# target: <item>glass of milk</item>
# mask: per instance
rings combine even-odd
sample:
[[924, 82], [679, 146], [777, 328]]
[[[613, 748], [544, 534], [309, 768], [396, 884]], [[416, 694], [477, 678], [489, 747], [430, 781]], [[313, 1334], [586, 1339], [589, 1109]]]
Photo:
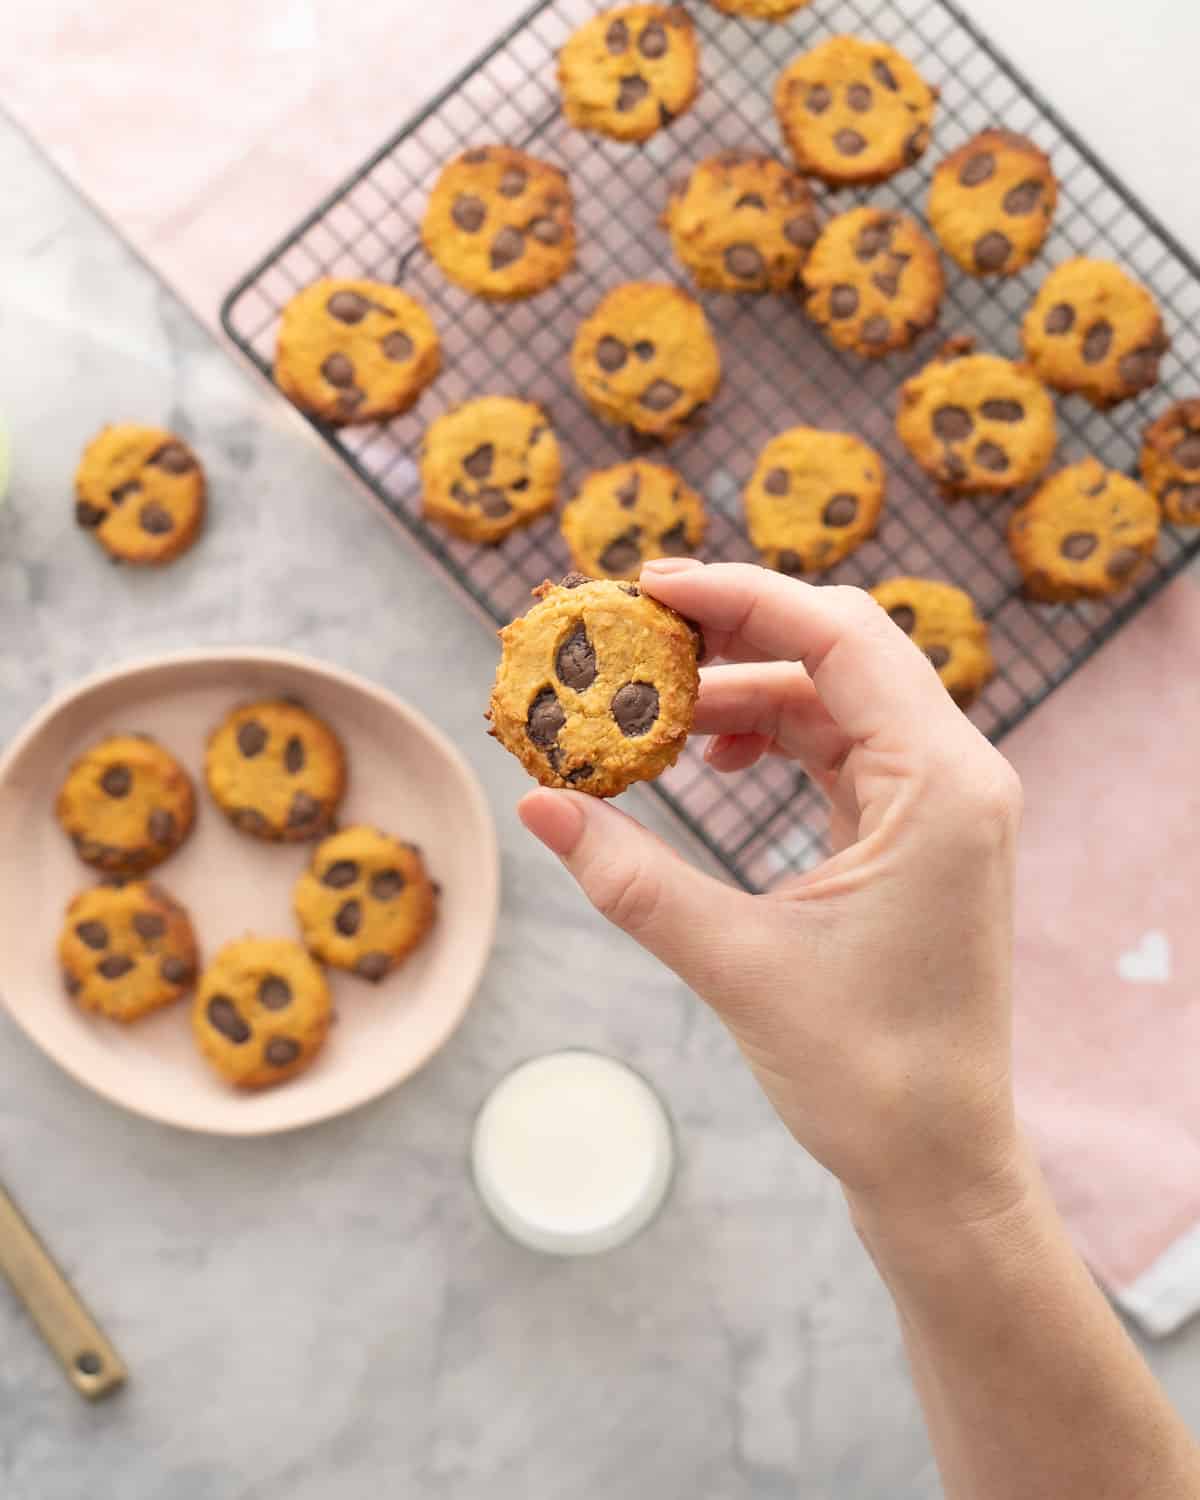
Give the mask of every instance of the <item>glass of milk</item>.
[[486, 1208], [509, 1237], [532, 1250], [565, 1256], [593, 1254], [627, 1243], [656, 1215], [670, 1188], [675, 1162], [674, 1137], [669, 1117], [658, 1095], [640, 1075], [616, 1059], [585, 1050], [567, 1050], [539, 1057], [518, 1066], [498, 1083], [477, 1117], [470, 1153], [475, 1185]]

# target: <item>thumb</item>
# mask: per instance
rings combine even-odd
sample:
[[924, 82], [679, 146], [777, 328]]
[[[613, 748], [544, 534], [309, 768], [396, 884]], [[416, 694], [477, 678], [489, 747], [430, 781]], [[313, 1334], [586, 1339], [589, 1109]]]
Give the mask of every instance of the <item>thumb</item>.
[[528, 794], [517, 807], [523, 825], [557, 855], [601, 915], [626, 932], [718, 1008], [738, 969], [737, 955], [758, 915], [755, 899], [694, 869], [640, 824], [602, 800], [575, 792], [541, 789]]

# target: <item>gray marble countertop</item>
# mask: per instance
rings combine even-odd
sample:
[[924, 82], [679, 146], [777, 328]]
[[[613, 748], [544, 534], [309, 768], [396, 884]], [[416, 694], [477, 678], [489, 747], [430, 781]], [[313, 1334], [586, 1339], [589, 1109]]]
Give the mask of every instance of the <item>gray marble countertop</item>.
[[[290, 409], [213, 341], [14, 130], [0, 122], [0, 170], [19, 215], [0, 241], [0, 405], [15, 438], [12, 493], [0, 516], [0, 740], [50, 695], [91, 669], [169, 647], [229, 643], [292, 647], [372, 676], [416, 704], [457, 741], [485, 784], [501, 833], [505, 893], [498, 945], [473, 1011], [453, 1041], [417, 1078], [378, 1103], [333, 1123], [276, 1140], [220, 1142], [162, 1130], [99, 1101], [59, 1072], [0, 1013], [0, 1171], [133, 1368], [128, 1390], [93, 1409], [75, 1398], [8, 1290], [0, 1286], [0, 1492], [6, 1500], [374, 1500], [378, 1496], [561, 1500], [837, 1496], [839, 1500], [915, 1500], [940, 1493], [888, 1302], [847, 1224], [838, 1192], [777, 1125], [718, 1026], [673, 978], [599, 921], [512, 814], [524, 773], [481, 733], [479, 714], [495, 664], [495, 643], [437, 575], [385, 526]], [[474, 1199], [463, 1168], [471, 1117], [491, 1083], [517, 1059], [575, 1042], [624, 1056], [657, 1082], [680, 1128], [683, 1166], [668, 1210], [631, 1248], [590, 1261], [560, 1262], [523, 1253], [497, 1234]], [[164, 421], [198, 446], [213, 485], [211, 530], [188, 558], [158, 575], [110, 568], [71, 522], [71, 479], [80, 447], [105, 420]], [[1154, 1364], [1191, 1418], [1200, 1418], [1200, 1329], [1152, 1351]], [[656, 804], [633, 796], [633, 810], [656, 817]]]

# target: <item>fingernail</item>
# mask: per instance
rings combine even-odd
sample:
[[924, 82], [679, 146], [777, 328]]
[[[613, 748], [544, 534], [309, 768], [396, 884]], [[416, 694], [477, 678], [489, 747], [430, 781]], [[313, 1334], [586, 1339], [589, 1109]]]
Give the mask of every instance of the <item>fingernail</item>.
[[718, 734], [710, 738], [704, 751], [702, 757], [705, 762], [711, 763], [729, 748], [733, 738], [725, 734]]
[[655, 574], [662, 576], [678, 573], [704, 567], [704, 563], [698, 559], [689, 557], [665, 557], [649, 560], [643, 564], [642, 575]]
[[578, 794], [574, 794], [543, 789], [529, 794], [518, 804], [517, 813], [525, 827], [558, 857], [563, 858], [573, 851], [584, 831], [585, 816], [582, 807], [578, 805]]

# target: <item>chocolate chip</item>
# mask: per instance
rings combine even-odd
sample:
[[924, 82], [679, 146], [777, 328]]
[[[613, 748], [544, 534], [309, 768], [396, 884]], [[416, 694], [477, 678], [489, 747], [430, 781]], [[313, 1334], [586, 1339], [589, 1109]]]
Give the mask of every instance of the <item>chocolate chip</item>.
[[965, 479], [967, 474], [967, 467], [965, 462], [959, 454], [947, 450], [942, 462], [941, 471], [946, 480], [952, 483], [958, 483]]
[[871, 278], [874, 285], [887, 297], [894, 298], [898, 295], [900, 278], [896, 273], [875, 273]]
[[300, 1056], [301, 1050], [300, 1044], [295, 1039], [280, 1037], [273, 1037], [267, 1043], [264, 1050], [264, 1058], [270, 1065], [281, 1068], [287, 1066], [293, 1062]]
[[499, 519], [511, 513], [512, 508], [504, 491], [494, 487], [484, 487], [474, 497], [475, 502], [479, 505], [485, 516], [495, 519]]
[[976, 268], [982, 272], [994, 272], [1003, 268], [1012, 251], [1012, 243], [1008, 237], [999, 231], [992, 231], [979, 238], [974, 247], [974, 260]]
[[1111, 350], [1114, 334], [1113, 326], [1106, 320], [1100, 320], [1092, 325], [1088, 330], [1083, 341], [1082, 354], [1084, 361], [1089, 364], [1096, 364], [1103, 361]]
[[801, 248], [812, 248], [819, 236], [819, 226], [815, 217], [810, 214], [802, 214], [786, 221], [783, 229], [784, 237], [792, 244]]
[[1177, 485], [1170, 487], [1163, 499], [1174, 507], [1179, 515], [1190, 520], [1200, 517], [1200, 483], [1189, 485]]
[[629, 43], [629, 32], [626, 23], [619, 19], [614, 21], [608, 26], [605, 37], [606, 46], [609, 53], [613, 55], [619, 55], [628, 49]]
[[803, 557], [792, 549], [783, 549], [777, 554], [776, 565], [777, 570], [792, 576], [797, 576], [803, 574], [805, 567]]
[[269, 973], [260, 983], [258, 991], [258, 1000], [263, 1007], [272, 1011], [280, 1011], [292, 1003], [293, 993], [290, 984], [280, 976]]
[[871, 109], [873, 102], [873, 93], [868, 85], [861, 83], [851, 83], [847, 89], [846, 96], [847, 102], [850, 108], [857, 112], [864, 113]]
[[614, 373], [623, 367], [628, 357], [628, 352], [624, 344], [614, 337], [607, 335], [599, 340], [595, 350], [595, 359], [600, 368], [607, 373]]
[[809, 90], [806, 99], [806, 107], [811, 114], [820, 115], [826, 112], [832, 103], [832, 95], [830, 89], [822, 84], [814, 84]]
[[463, 153], [462, 159], [463, 163], [473, 164], [482, 164], [488, 160], [490, 154], [487, 148], [473, 148]]
[[350, 290], [341, 290], [336, 292], [327, 300], [326, 309], [330, 316], [343, 323], [350, 325], [360, 322], [369, 310], [370, 303], [358, 293]]
[[656, 59], [661, 57], [666, 53], [668, 46], [668, 39], [664, 28], [659, 24], [655, 22], [646, 27], [639, 38], [638, 49], [645, 58]]
[[930, 137], [928, 127], [922, 126], [915, 129], [905, 142], [904, 152], [906, 161], [910, 164], [917, 162], [924, 152], [928, 145]]
[[533, 700], [528, 711], [526, 725], [527, 735], [538, 748], [545, 750], [552, 746], [566, 722], [566, 716], [552, 688], [546, 687], [541, 690]]
[[320, 803], [308, 793], [296, 792], [293, 797], [287, 817], [287, 825], [289, 829], [300, 829], [318, 821], [323, 813]]
[[822, 518], [824, 524], [833, 527], [849, 526], [856, 518], [858, 511], [858, 500], [853, 494], [841, 493], [834, 496], [825, 507]]
[[571, 785], [576, 785], [592, 776], [595, 768], [591, 763], [585, 763], [567, 773], [564, 779]]
[[115, 799], [119, 799], [128, 795], [132, 785], [132, 774], [129, 768], [122, 764], [116, 764], [106, 769], [100, 778], [100, 786], [107, 795]]
[[188, 450], [180, 443], [175, 442], [165, 445], [149, 462], [173, 475], [182, 475], [195, 467], [195, 462]]
[[350, 387], [340, 391], [337, 398], [339, 412], [343, 418], [349, 418], [365, 398], [365, 393], [357, 387]]
[[167, 982], [174, 985], [183, 985], [189, 983], [194, 975], [191, 965], [185, 960], [177, 955], [168, 955], [161, 960], [160, 967], [160, 973]]
[[490, 254], [490, 265], [492, 270], [500, 270], [512, 264], [524, 254], [524, 237], [521, 231], [512, 226], [507, 226], [498, 233], [492, 243]]
[[1098, 545], [1099, 538], [1093, 533], [1087, 532], [1075, 532], [1066, 536], [1060, 544], [1060, 552], [1063, 557], [1072, 561], [1083, 561], [1093, 553]]
[[487, 209], [485, 202], [475, 195], [460, 194], [455, 199], [451, 209], [451, 218], [457, 227], [467, 233], [477, 233], [486, 221]]
[[156, 808], [150, 814], [147, 820], [147, 833], [151, 840], [157, 845], [168, 845], [174, 842], [176, 834], [176, 821], [174, 815], [166, 809]]
[[223, 995], [216, 995], [209, 1000], [206, 1007], [206, 1015], [211, 1026], [219, 1033], [236, 1044], [242, 1044], [249, 1040], [251, 1033], [250, 1028], [240, 1014], [232, 999]]
[[462, 464], [463, 469], [472, 479], [485, 479], [490, 473], [494, 462], [495, 450], [494, 446], [491, 442], [480, 445], [476, 448], [463, 459]]
[[1044, 323], [1044, 330], [1046, 334], [1055, 336], [1062, 335], [1070, 331], [1076, 322], [1076, 314], [1074, 308], [1068, 304], [1060, 303], [1051, 308], [1047, 314]]
[[73, 997], [79, 994], [82, 987], [81, 981], [76, 977], [70, 973], [64, 972], [62, 976], [64, 987], [68, 995]]
[[899, 85], [889, 66], [881, 59], [875, 59], [872, 63], [872, 72], [877, 81], [884, 87], [896, 93], [899, 89]]
[[107, 512], [86, 501], [80, 501], [76, 502], [75, 517], [78, 525], [86, 529], [94, 529], [105, 519]]
[[857, 311], [859, 304], [859, 294], [856, 288], [847, 284], [838, 284], [833, 287], [830, 294], [829, 305], [831, 316], [838, 319], [844, 319], [853, 316]]
[[267, 731], [258, 721], [250, 719], [242, 723], [237, 730], [236, 740], [239, 751], [246, 758], [254, 758], [264, 749], [268, 739]]
[[393, 362], [402, 363], [408, 361], [414, 354], [414, 345], [412, 339], [405, 333], [398, 329], [387, 334], [382, 341], [381, 346], [385, 357]]
[[1118, 365], [1121, 381], [1127, 388], [1139, 390], [1151, 385], [1157, 380], [1160, 356], [1157, 350], [1148, 347], [1133, 351], [1122, 357]]
[[107, 946], [109, 937], [107, 928], [103, 922], [91, 920], [77, 924], [75, 930], [77, 935], [86, 946], [95, 950], [101, 950]]
[[625, 684], [614, 695], [611, 706], [612, 714], [625, 737], [636, 737], [646, 734], [657, 720], [659, 712], [659, 695], [657, 689], [651, 684], [639, 681]]
[[528, 175], [523, 168], [515, 167], [504, 170], [498, 189], [501, 195], [510, 198], [519, 197], [525, 190], [528, 184]]
[[916, 624], [916, 612], [908, 605], [899, 605], [889, 611], [890, 618], [899, 628], [907, 634], [911, 634]]
[[856, 156], [860, 154], [866, 149], [867, 143], [866, 138], [860, 133], [852, 129], [842, 128], [834, 134], [833, 142], [838, 151], [847, 156]]
[[639, 340], [634, 344], [633, 349], [635, 356], [643, 362], [648, 362], [654, 357], [655, 351], [655, 347], [654, 343], [648, 340]]
[[560, 645], [556, 654], [555, 667], [558, 678], [566, 686], [577, 692], [583, 692], [594, 682], [598, 669], [595, 650], [589, 639], [584, 625], [579, 622]]
[[624, 78], [620, 81], [620, 87], [616, 107], [619, 112], [629, 112], [636, 108], [648, 95], [650, 91], [648, 83], [637, 75]]
[[337, 860], [327, 868], [321, 878], [324, 885], [336, 889], [343, 889], [353, 884], [359, 878], [359, 865], [353, 860]]
[[752, 192], [741, 195], [734, 204], [735, 209], [750, 207], [765, 211], [766, 207], [765, 201], [760, 194]]
[[1042, 196], [1043, 185], [1040, 181], [1031, 179], [1023, 182], [1009, 191], [1003, 201], [1004, 211], [1013, 216], [1026, 216], [1035, 210]]
[[641, 590], [637, 585], [630, 583], [622, 583], [618, 585], [624, 593], [631, 597], [636, 598], [641, 596]]
[[668, 556], [686, 555], [690, 550], [685, 523], [681, 520], [661, 534], [659, 540], [659, 545], [662, 552]]
[[990, 152], [978, 152], [970, 156], [964, 164], [959, 173], [959, 184], [965, 187], [977, 186], [991, 179], [995, 171], [996, 163], [994, 154]]
[[932, 429], [937, 438], [946, 443], [960, 441], [969, 436], [973, 430], [974, 422], [969, 412], [960, 406], [946, 405], [935, 409], [932, 418]]
[[384, 952], [373, 951], [359, 957], [354, 964], [354, 973], [371, 982], [378, 983], [390, 972], [392, 965], [391, 957]]
[[642, 394], [639, 399], [641, 405], [654, 412], [665, 412], [679, 400], [683, 393], [681, 388], [670, 381], [660, 379], [653, 382]]
[[974, 461], [981, 467], [992, 472], [1002, 472], [1009, 467], [1009, 457], [1000, 446], [990, 441], [985, 440], [978, 444], [974, 453]]
[[133, 915], [132, 924], [135, 932], [146, 941], [152, 941], [163, 936], [166, 930], [166, 919], [158, 912], [138, 912]]
[[635, 506], [640, 489], [640, 475], [635, 471], [630, 473], [615, 492], [615, 497], [622, 508], [631, 509]]
[[1024, 419], [1025, 413], [1023, 405], [1015, 400], [1003, 399], [992, 399], [984, 402], [980, 409], [982, 416], [989, 420], [1011, 423], [1019, 422]]
[[98, 972], [105, 978], [109, 980], [116, 980], [128, 973], [134, 968], [134, 961], [126, 955], [114, 954], [102, 960], [98, 967]]
[[895, 227], [884, 219], [867, 225], [858, 236], [855, 249], [857, 260], [864, 262], [869, 261], [879, 254], [888, 244]]
[[659, 106], [659, 113], [660, 123], [664, 128], [672, 123], [676, 117], [673, 111], [669, 109], [665, 102], [660, 101]]
[[297, 774], [305, 765], [306, 757], [303, 744], [298, 736], [291, 736], [286, 743], [284, 758], [285, 768], [289, 774]]
[[352, 898], [343, 903], [336, 913], [334, 920], [334, 925], [338, 933], [344, 936], [351, 937], [357, 933], [361, 924], [362, 911], [361, 904], [358, 900]]
[[641, 551], [638, 541], [641, 528], [633, 527], [607, 545], [598, 560], [605, 572], [614, 575], [627, 573], [641, 561]]
[[564, 576], [561, 582], [560, 586], [567, 589], [573, 589], [586, 584], [592, 581], [588, 576], [577, 571], [573, 571]]
[[147, 534], [156, 536], [169, 534], [174, 529], [174, 521], [169, 511], [159, 503], [151, 501], [143, 505], [139, 512], [139, 524]]
[[351, 387], [355, 379], [354, 366], [349, 357], [343, 353], [338, 352], [327, 356], [320, 367], [321, 374], [329, 384], [339, 388]]
[[780, 467], [775, 467], [768, 471], [763, 480], [763, 486], [765, 493], [776, 496], [781, 496], [788, 493], [790, 486], [790, 476], [787, 469]]
[[934, 668], [939, 671], [949, 663], [951, 655], [950, 651], [943, 645], [938, 644], [927, 649], [925, 654]]
[[724, 263], [727, 270], [731, 275], [741, 279], [754, 279], [764, 274], [765, 266], [761, 253], [752, 245], [745, 243], [738, 243], [726, 249], [724, 253]]
[[128, 496], [140, 492], [141, 484], [136, 480], [132, 480], [110, 490], [109, 495], [113, 504], [120, 506]]
[[1143, 561], [1143, 554], [1133, 547], [1123, 547], [1114, 552], [1107, 563], [1106, 572], [1113, 581], [1123, 582], [1130, 579]]
[[887, 342], [891, 335], [891, 323], [885, 316], [877, 314], [867, 319], [861, 327], [860, 334], [863, 341], [869, 344], [882, 344]]
[[400, 894], [407, 882], [402, 872], [394, 867], [375, 872], [370, 881], [370, 893], [377, 901], [390, 901]]
[[541, 217], [533, 221], [528, 227], [529, 234], [542, 245], [552, 246], [561, 242], [564, 232], [561, 226], [556, 220], [546, 217]]
[[1200, 469], [1200, 433], [1191, 432], [1184, 435], [1175, 445], [1171, 455], [1175, 463], [1180, 467], [1186, 470], [1195, 470]]
[[241, 830], [258, 837], [268, 837], [271, 832], [270, 826], [265, 816], [257, 809], [244, 807], [235, 809], [229, 814], [231, 822]]

